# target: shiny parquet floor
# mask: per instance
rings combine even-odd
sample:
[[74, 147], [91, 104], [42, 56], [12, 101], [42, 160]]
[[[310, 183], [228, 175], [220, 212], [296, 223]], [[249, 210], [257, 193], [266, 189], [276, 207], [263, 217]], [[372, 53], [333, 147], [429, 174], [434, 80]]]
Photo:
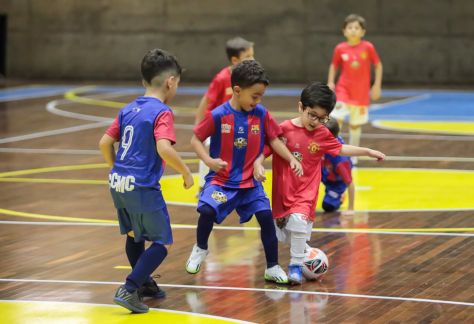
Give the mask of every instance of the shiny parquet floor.
[[[254, 222], [241, 226], [234, 214], [212, 232], [210, 253], [200, 274], [188, 275], [183, 267], [194, 242], [197, 217], [193, 192], [181, 193], [179, 180], [171, 180], [163, 189], [173, 194], [168, 208], [172, 219], [175, 243], [163, 265], [157, 270], [159, 284], [168, 292], [165, 299], [145, 301], [152, 308], [190, 313], [190, 317], [182, 317], [178, 322], [193, 321], [192, 314], [206, 314], [234, 320], [267, 323], [474, 323], [474, 207], [472, 175], [474, 158], [474, 136], [376, 128], [369, 124], [363, 127], [362, 145], [384, 151], [389, 157], [383, 164], [361, 159], [356, 170], [375, 169], [382, 172], [380, 178], [390, 180], [390, 185], [362, 185], [372, 177], [364, 172], [356, 182], [358, 199], [355, 216], [345, 216], [339, 213], [324, 214], [318, 210], [310, 245], [325, 250], [330, 260], [329, 272], [320, 282], [306, 282], [300, 286], [270, 285], [263, 280], [264, 256], [259, 237], [258, 225]], [[97, 89], [67, 84], [57, 92], [27, 95], [34, 89], [18, 83], [13, 89], [27, 89], [16, 97], [0, 97], [0, 281], [0, 309], [5, 310], [13, 303], [28, 301], [61, 302], [58, 307], [65, 311], [81, 305], [112, 305], [112, 296], [129, 271], [124, 249], [124, 238], [119, 235], [114, 209], [107, 188], [107, 171], [96, 144], [121, 104], [141, 94], [137, 84]], [[195, 172], [198, 166], [189, 144], [194, 115], [201, 94], [188, 86], [173, 102], [178, 139], [176, 148]], [[92, 311], [59, 317], [56, 311], [41, 312], [42, 306], [35, 305], [13, 314], [15, 322], [28, 322], [25, 317], [66, 323], [99, 322]], [[263, 100], [280, 122], [296, 113], [297, 95], [270, 94]], [[112, 322], [153, 321], [146, 315], [129, 315], [123, 308], [106, 308], [116, 312], [106, 320]], [[285, 268], [289, 260], [288, 248], [280, 244], [280, 262]], [[429, 170], [432, 182], [422, 181], [411, 170]], [[397, 98], [386, 96], [380, 104], [395, 102]], [[400, 169], [407, 171], [401, 175], [392, 171]], [[376, 196], [369, 196], [371, 190], [378, 191]], [[165, 173], [172, 179], [172, 169]], [[8, 88], [0, 89], [6, 95]]]

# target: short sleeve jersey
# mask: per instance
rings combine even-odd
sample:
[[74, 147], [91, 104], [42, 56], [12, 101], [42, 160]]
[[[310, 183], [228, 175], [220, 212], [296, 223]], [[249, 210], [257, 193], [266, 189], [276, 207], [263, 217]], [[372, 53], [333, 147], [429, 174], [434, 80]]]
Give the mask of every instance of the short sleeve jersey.
[[363, 106], [368, 106], [370, 102], [369, 94], [370, 88], [371, 64], [377, 64], [381, 61], [372, 43], [362, 40], [358, 45], [352, 46], [345, 42], [338, 44], [334, 50], [333, 54], [332, 63], [336, 68], [340, 67], [341, 72], [336, 85], [336, 92], [337, 100], [347, 104]]
[[231, 67], [225, 67], [214, 77], [210, 84], [206, 93], [206, 96], [208, 100], [207, 111], [210, 111], [219, 106], [230, 99], [233, 93], [231, 83]]
[[310, 131], [303, 127], [295, 125], [291, 120], [287, 120], [280, 124], [283, 133], [282, 138], [288, 148], [293, 155], [302, 165], [304, 173], [301, 177], [294, 174], [288, 162], [276, 154], [273, 154], [272, 169], [272, 211], [274, 218], [280, 218], [285, 217], [293, 213], [300, 213], [305, 215], [309, 221], [314, 221], [314, 211], [318, 195], [319, 187], [321, 180], [321, 162], [324, 154], [328, 154], [337, 155], [340, 151], [342, 146], [326, 127], [321, 125], [314, 130]]
[[251, 188], [257, 186], [261, 186], [261, 183], [255, 180], [253, 176], [253, 164], [256, 159], [263, 151], [265, 141], [270, 142], [281, 134], [281, 130], [278, 124], [270, 114], [262, 105], [257, 105], [251, 112], [239, 111], [232, 108], [229, 102], [227, 102], [208, 113], [205, 117], [194, 129], [194, 133], [199, 140], [204, 141], [207, 137], [211, 138], [210, 150], [209, 153], [212, 158], [220, 158], [228, 163], [226, 168], [218, 172], [210, 171], [206, 178], [206, 183], [214, 184], [229, 188]]
[[[324, 155], [324, 160], [322, 170], [322, 180], [324, 184], [329, 190], [333, 190], [339, 192], [344, 192], [349, 184], [352, 182], [352, 163], [350, 157], [346, 156], [333, 156], [329, 154]], [[338, 141], [342, 144], [344, 144], [342, 137], [337, 137]]]
[[156, 145], [156, 141], [160, 139], [167, 139], [175, 144], [176, 138], [173, 123], [173, 115], [171, 109], [166, 105], [156, 98], [150, 97], [138, 97], [136, 100], [130, 103], [120, 111], [116, 120], [106, 132], [110, 136], [120, 141], [114, 165], [109, 176], [110, 183], [114, 183], [114, 186], [121, 185], [123, 190], [117, 190], [123, 192], [133, 187], [132, 192], [134, 189], [145, 188], [161, 189], [159, 182], [164, 170], [164, 162], [157, 152]]

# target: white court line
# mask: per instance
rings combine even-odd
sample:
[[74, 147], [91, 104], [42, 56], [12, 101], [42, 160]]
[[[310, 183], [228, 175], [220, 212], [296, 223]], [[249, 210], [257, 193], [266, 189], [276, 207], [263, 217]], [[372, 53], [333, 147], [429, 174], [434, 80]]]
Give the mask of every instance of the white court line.
[[[165, 313], [180, 314], [187, 315], [193, 317], [198, 317], [223, 320], [227, 322], [246, 324], [257, 324], [253, 322], [244, 321], [232, 318], [205, 314], [193, 312], [180, 311], [167, 309], [150, 307], [149, 310], [154, 310]], [[108, 304], [92, 303], [81, 302], [61, 301], [49, 301], [27, 300], [6, 300], [0, 299], [0, 302], [15, 303], [35, 303], [56, 304], [60, 303], [65, 305], [69, 304], [74, 305], [99, 306], [103, 307], [118, 308], [122, 309], [122, 307], [117, 305]], [[53, 313], [49, 319], [53, 321], [55, 318]], [[22, 316], [20, 314], [17, 318], [18, 320], [22, 320]], [[86, 314], [83, 318], [87, 318]], [[34, 312], [32, 312], [32, 313], [34, 317]]]
[[[474, 237], [474, 233], [456, 233], [434, 232], [420, 232], [384, 231], [382, 228], [376, 231], [372, 230], [367, 230], [355, 228], [351, 229], [328, 228], [324, 229], [316, 228], [311, 230], [313, 232], [328, 233], [344, 233], [348, 234], [353, 233], [357, 233], [391, 235], [404, 235], [427, 236], [441, 236], [464, 237]], [[59, 222], [45, 222], [17, 221], [0, 221], [0, 224], [13, 225], [28, 225], [51, 226], [88, 226], [111, 227], [118, 227], [118, 224], [105, 223]], [[220, 230], [243, 231], [259, 231], [260, 227], [219, 226], [214, 226], [213, 229]], [[197, 225], [193, 225], [171, 224], [171, 227], [176, 230], [181, 229], [196, 229]]]
[[46, 131], [32, 133], [18, 136], [3, 138], [0, 139], [0, 144], [16, 142], [44, 137], [57, 135], [76, 132], [91, 129], [100, 128], [110, 124], [110, 122], [106, 122], [94, 123], [58, 129]]
[[[390, 296], [381, 296], [357, 294], [341, 293], [321, 292], [313, 291], [291, 290], [256, 288], [233, 287], [215, 286], [190, 285], [170, 284], [164, 284], [160, 282], [160, 286], [175, 288], [200, 289], [219, 290], [231, 290], [240, 291], [263, 292], [294, 293], [309, 295], [319, 295], [339, 297], [359, 298], [366, 299], [378, 299], [387, 300], [404, 301], [424, 303], [446, 304], [453, 305], [468, 306], [473, 307], [474, 303], [469, 302], [465, 302], [445, 300], [441, 300], [417, 298]], [[16, 282], [39, 283], [77, 284], [100, 285], [120, 285], [124, 282], [85, 281], [65, 280], [51, 280], [29, 279], [20, 279], [12, 278], [6, 279], [0, 278], [0, 282]]]

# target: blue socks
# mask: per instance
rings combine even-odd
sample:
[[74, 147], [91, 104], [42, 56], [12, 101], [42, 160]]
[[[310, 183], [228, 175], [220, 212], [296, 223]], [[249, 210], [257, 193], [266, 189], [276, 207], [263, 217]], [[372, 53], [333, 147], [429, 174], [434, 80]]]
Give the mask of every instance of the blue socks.
[[214, 209], [210, 205], [205, 204], [199, 208], [200, 216], [198, 222], [196, 233], [197, 233], [197, 246], [202, 249], [207, 250], [208, 248], [208, 240], [214, 224], [216, 214]]
[[126, 280], [125, 287], [129, 292], [133, 292], [139, 288], [148, 280], [150, 276], [158, 267], [166, 257], [168, 252], [164, 245], [156, 243], [153, 243], [148, 249], [144, 251], [137, 261], [132, 271], [128, 276]]
[[144, 241], [138, 242], [138, 243], [133, 240], [135, 239], [131, 237], [127, 235], [126, 234], [127, 239], [126, 240], [126, 244], [125, 248], [127, 257], [132, 268], [134, 268], [137, 262], [141, 255], [145, 250], [145, 243]]
[[259, 224], [261, 228], [261, 240], [264, 248], [266, 259], [268, 269], [278, 264], [278, 241], [276, 236], [276, 232], [273, 219], [272, 214], [270, 210], [265, 210], [256, 213], [255, 215]]

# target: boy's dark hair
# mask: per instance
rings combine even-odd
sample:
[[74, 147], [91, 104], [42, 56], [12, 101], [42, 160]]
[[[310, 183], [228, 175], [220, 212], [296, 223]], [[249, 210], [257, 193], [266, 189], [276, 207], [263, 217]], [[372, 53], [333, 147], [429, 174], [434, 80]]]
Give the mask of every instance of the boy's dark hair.
[[231, 83], [232, 87], [237, 86], [243, 88], [247, 88], [253, 86], [254, 84], [261, 83], [268, 87], [269, 81], [262, 66], [257, 61], [251, 60], [245, 60], [234, 67], [232, 71], [231, 78]]
[[355, 14], [350, 14], [345, 18], [343, 26], [343, 29], [345, 29], [348, 24], [354, 22], [358, 22], [362, 28], [363, 29], [365, 30], [366, 28], [366, 21], [362, 16]]
[[340, 129], [339, 124], [336, 119], [329, 119], [329, 121], [324, 124], [329, 130], [333, 135], [335, 137], [337, 137], [339, 135]]
[[326, 110], [328, 116], [334, 108], [336, 102], [336, 98], [335, 94], [326, 84], [319, 82], [312, 82], [304, 88], [301, 93], [300, 100], [303, 106], [303, 111], [307, 107], [313, 108], [318, 106]]
[[248, 41], [241, 37], [234, 37], [236, 38], [229, 39], [226, 43], [226, 53], [229, 60], [233, 57], [239, 57], [241, 53], [245, 51], [254, 46], [253, 42]]
[[[173, 55], [164, 50], [156, 48], [147, 52], [143, 58], [141, 64], [141, 71], [142, 77], [146, 82], [150, 84], [155, 77], [160, 76], [167, 72], [177, 77], [181, 75], [182, 69], [177, 60]], [[157, 80], [160, 85], [164, 80]]]

